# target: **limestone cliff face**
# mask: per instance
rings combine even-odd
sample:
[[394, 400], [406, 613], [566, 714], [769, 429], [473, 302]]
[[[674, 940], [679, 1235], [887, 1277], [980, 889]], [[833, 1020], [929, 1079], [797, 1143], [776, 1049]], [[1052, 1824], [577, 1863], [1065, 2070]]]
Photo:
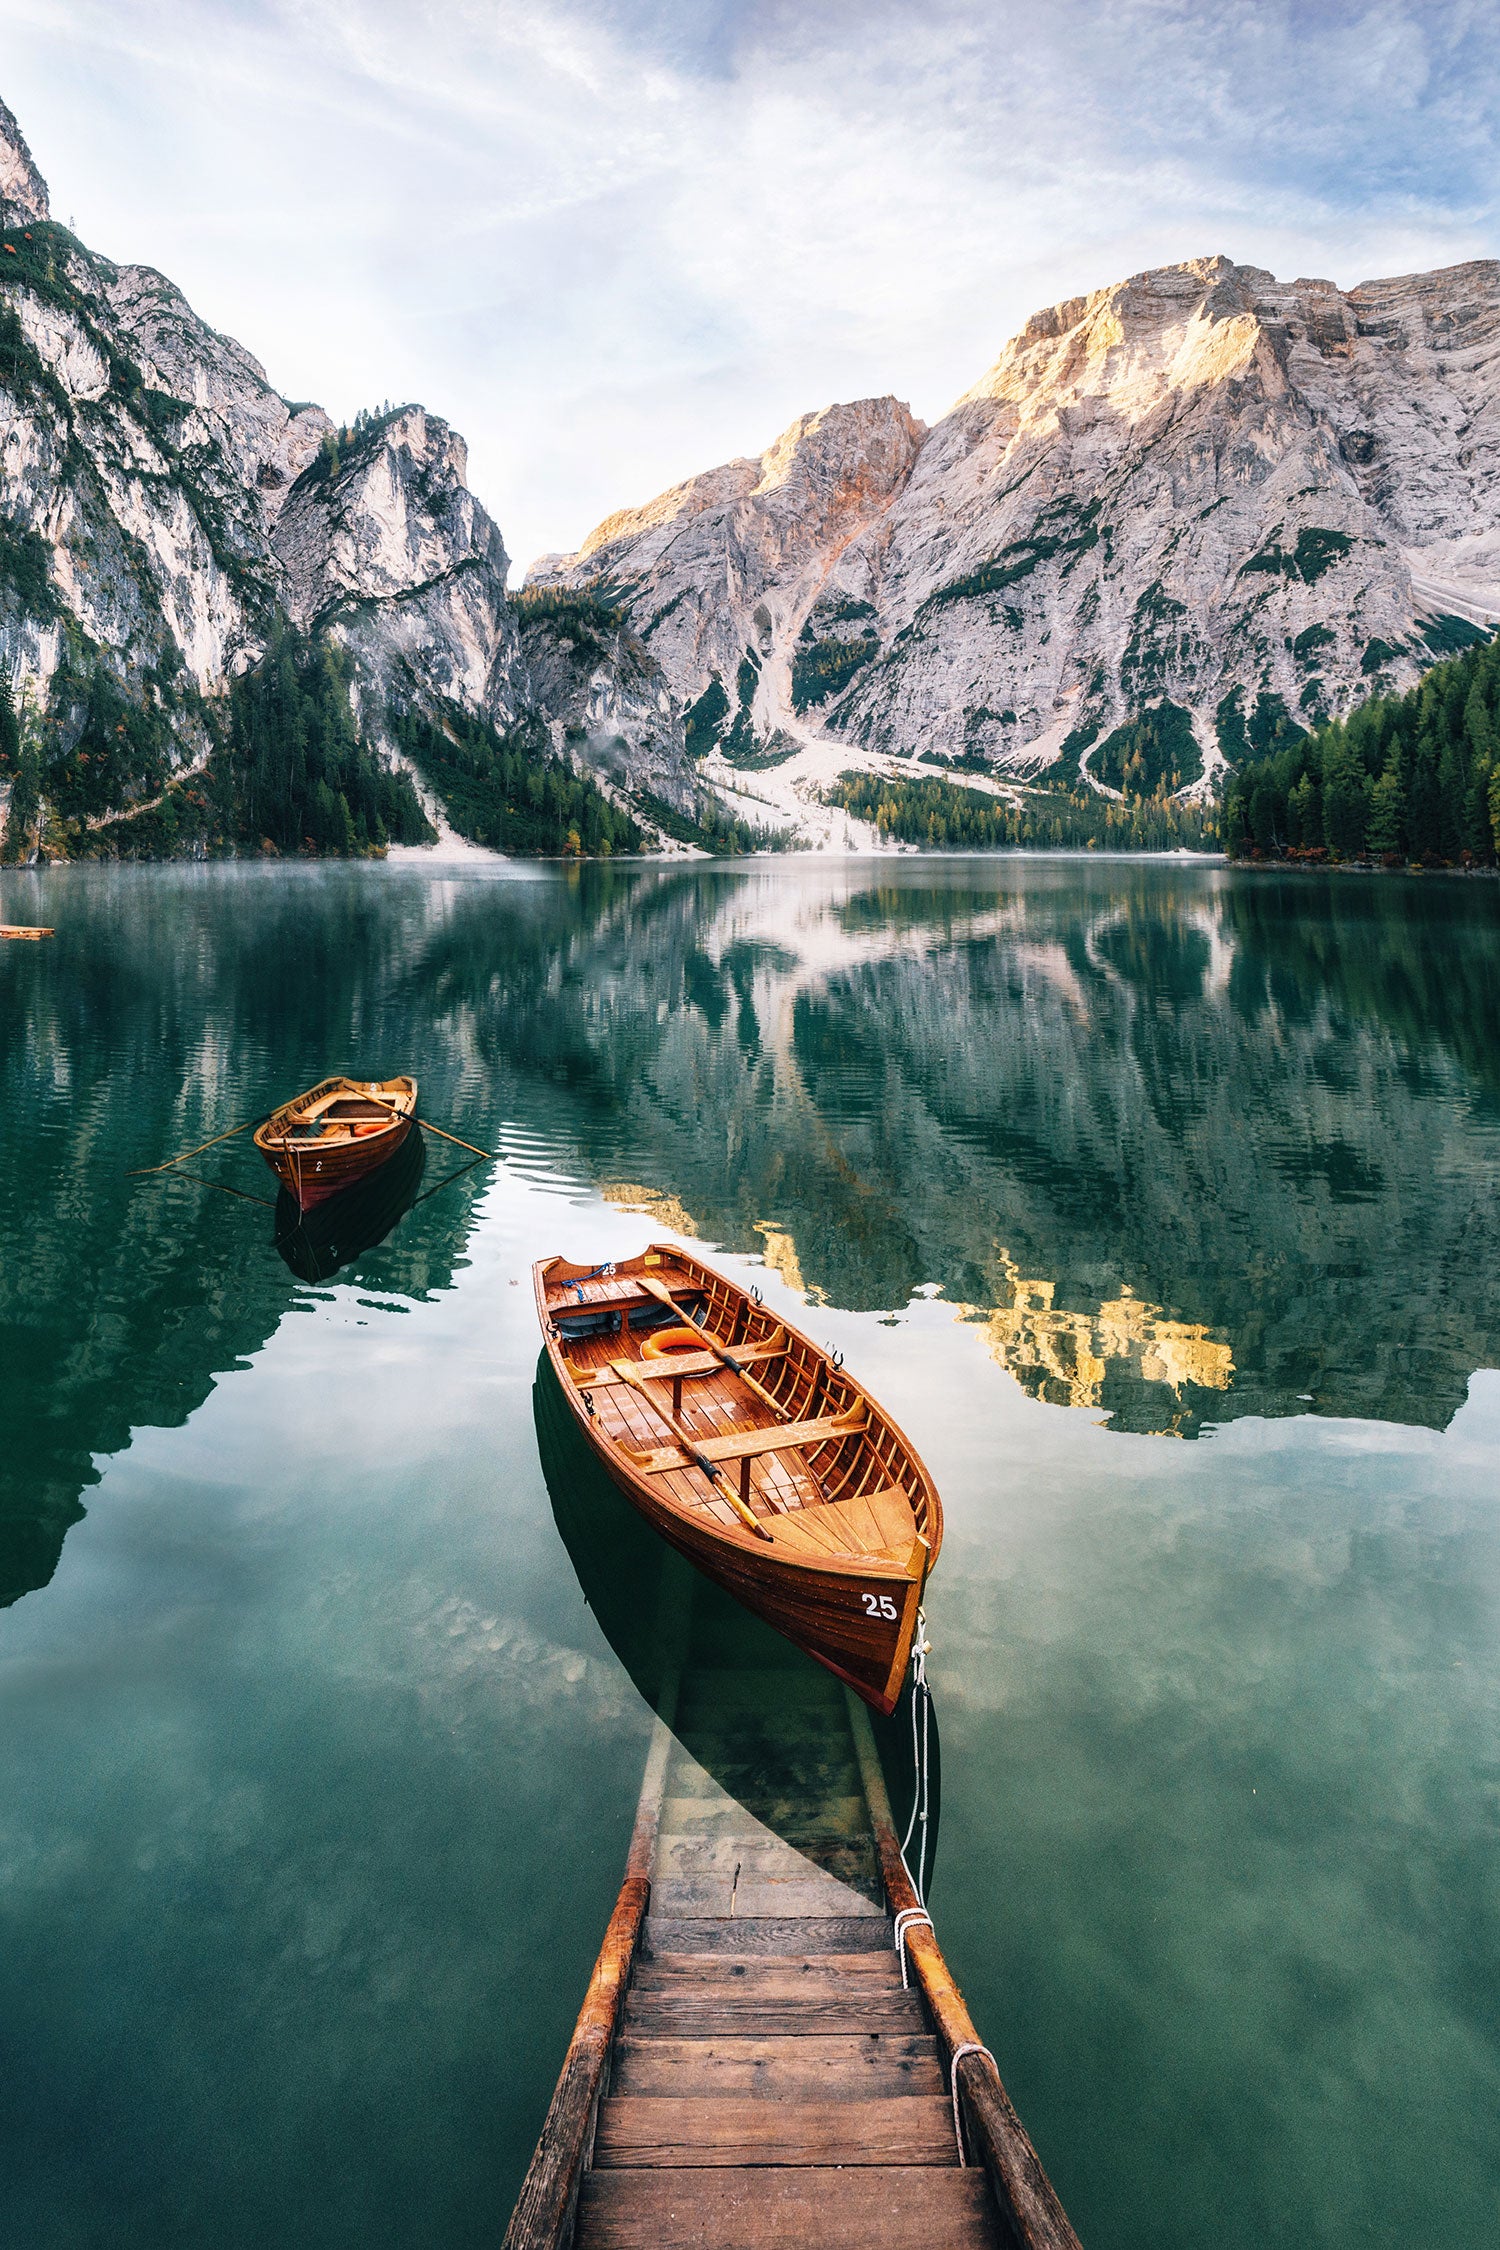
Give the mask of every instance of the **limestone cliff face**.
[[506, 587], [508, 560], [500, 532], [468, 488], [464, 440], [438, 417], [411, 405], [340, 430], [318, 406], [285, 401], [247, 350], [212, 330], [159, 272], [98, 257], [49, 219], [47, 194], [11, 112], [0, 103], [0, 664], [18, 697], [44, 707], [62, 661], [104, 664], [131, 699], [171, 707], [177, 756], [186, 764], [206, 749], [202, 707], [260, 655], [278, 622], [327, 633], [351, 650], [365, 720], [378, 737], [387, 700], [433, 706], [449, 701], [506, 729], [527, 716], [557, 717], [566, 754], [677, 799], [685, 787], [680, 715], [655, 679], [644, 688], [641, 661], [624, 658], [580, 697], [578, 681], [557, 682], [558, 710], [541, 710]]
[[[730, 711], [712, 710], [721, 734], [742, 700], [759, 734], [789, 720], [874, 751], [978, 756], [1023, 774], [1065, 759], [1088, 773], [1093, 743], [1126, 718], [1166, 698], [1189, 713], [1204, 776], [1280, 708], [1300, 723], [1347, 709], [1378, 686], [1404, 686], [1472, 621], [1500, 618], [1500, 510], [1494, 476], [1500, 432], [1500, 267], [1490, 261], [1342, 290], [1321, 280], [1289, 283], [1221, 256], [1158, 270], [1036, 315], [981, 381], [926, 433], [889, 399], [803, 419], [760, 463], [732, 463], [632, 514], [609, 519], [573, 558], [549, 558], [539, 576], [576, 587], [609, 576], [687, 707], [719, 676]], [[782, 502], [770, 463], [784, 464], [796, 493], [831, 495], [828, 508]]]
[[522, 645], [528, 687], [538, 711], [544, 715], [555, 752], [576, 766], [587, 767], [610, 793], [647, 791], [686, 816], [694, 812], [695, 794], [683, 748], [682, 714], [661, 667], [637, 632], [602, 605], [603, 616], [523, 614]]
[[15, 117], [4, 101], [0, 99], [0, 221], [22, 225], [34, 220], [46, 221], [50, 216], [48, 193]]
[[320, 408], [286, 402], [248, 351], [212, 331], [161, 274], [97, 258], [45, 218], [45, 198], [18, 137], [0, 118], [0, 169], [9, 217], [0, 263], [0, 306], [11, 330], [0, 363], [5, 554], [12, 558], [0, 591], [0, 622], [13, 675], [44, 692], [65, 640], [79, 634], [145, 695], [144, 676], [184, 671], [201, 695], [212, 696], [259, 654], [273, 620], [327, 625], [366, 659], [376, 684], [454, 700], [507, 722], [523, 699], [518, 637], [505, 595], [507, 557], [498, 531], [466, 487], [463, 442], [440, 421], [412, 407], [371, 423], [343, 440]]
[[828, 408], [800, 418], [764, 453], [698, 476], [639, 510], [621, 512], [602, 523], [575, 557], [545, 558], [529, 574], [530, 585], [602, 586], [627, 604], [632, 623], [680, 700], [690, 705], [717, 679], [726, 700], [724, 732], [742, 709], [754, 712], [757, 733], [774, 733], [780, 711], [758, 678], [767, 656], [790, 645], [846, 550], [877, 529], [911, 473], [924, 437], [923, 426], [893, 397]]

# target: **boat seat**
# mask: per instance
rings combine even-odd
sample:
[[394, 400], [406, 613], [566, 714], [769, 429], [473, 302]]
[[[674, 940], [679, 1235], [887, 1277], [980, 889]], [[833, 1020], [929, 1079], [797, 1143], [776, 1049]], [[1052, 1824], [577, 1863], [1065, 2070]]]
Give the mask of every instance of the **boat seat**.
[[[798, 1423], [783, 1423], [719, 1435], [693, 1436], [693, 1452], [714, 1463], [739, 1460], [788, 1449], [813, 1448], [838, 1438], [859, 1434], [867, 1425], [867, 1412], [862, 1406], [849, 1413]], [[665, 1473], [694, 1465], [690, 1454], [678, 1443], [629, 1456], [634, 1467], [643, 1474]]]
[[919, 1536], [909, 1494], [897, 1487], [886, 1487], [849, 1499], [806, 1506], [766, 1519], [776, 1543], [810, 1555], [849, 1557], [882, 1556], [904, 1567]]
[[[700, 1353], [680, 1353], [652, 1361], [636, 1359], [614, 1361], [594, 1375], [577, 1377], [575, 1386], [580, 1390], [606, 1388], [632, 1379], [671, 1380], [680, 1377], [732, 1372], [716, 1354], [705, 1351]], [[741, 1366], [785, 1355], [786, 1346], [783, 1342], [758, 1346], [725, 1347]]]

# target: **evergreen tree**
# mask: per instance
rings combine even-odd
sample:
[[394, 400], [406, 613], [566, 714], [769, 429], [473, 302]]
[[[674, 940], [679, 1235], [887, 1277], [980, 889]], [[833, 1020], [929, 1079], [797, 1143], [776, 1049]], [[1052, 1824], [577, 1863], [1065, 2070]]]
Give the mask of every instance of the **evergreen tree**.
[[1273, 856], [1288, 851], [1350, 859], [1367, 853], [1435, 864], [1495, 864], [1500, 843], [1500, 642], [1486, 641], [1433, 668], [1423, 682], [1403, 696], [1374, 698], [1341, 723], [1330, 723], [1243, 766], [1229, 781], [1224, 808], [1224, 838], [1231, 853]]

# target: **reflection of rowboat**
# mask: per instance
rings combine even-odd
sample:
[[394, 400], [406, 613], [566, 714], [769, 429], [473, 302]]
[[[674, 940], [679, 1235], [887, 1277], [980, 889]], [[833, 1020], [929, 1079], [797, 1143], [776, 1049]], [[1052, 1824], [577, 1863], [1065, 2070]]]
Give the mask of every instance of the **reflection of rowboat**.
[[407, 1135], [401, 1148], [375, 1172], [308, 1211], [302, 1211], [285, 1188], [278, 1197], [274, 1223], [275, 1246], [284, 1263], [302, 1280], [325, 1281], [386, 1239], [413, 1203], [423, 1175], [426, 1151], [421, 1129]]
[[0, 939], [39, 940], [55, 933], [51, 928], [15, 925], [0, 924]]
[[909, 1442], [860, 1385], [820, 1348], [735, 1284], [680, 1249], [661, 1244], [620, 1265], [587, 1268], [550, 1258], [534, 1267], [537, 1301], [551, 1361], [577, 1423], [612, 1479], [660, 1534], [742, 1602], [888, 1714], [900, 1693], [923, 1587], [941, 1546], [943, 1511], [932, 1481]]
[[308, 1210], [366, 1177], [393, 1156], [409, 1135], [416, 1112], [417, 1082], [404, 1075], [385, 1081], [357, 1081], [343, 1076], [326, 1079], [275, 1111], [253, 1134], [255, 1145], [302, 1210]]

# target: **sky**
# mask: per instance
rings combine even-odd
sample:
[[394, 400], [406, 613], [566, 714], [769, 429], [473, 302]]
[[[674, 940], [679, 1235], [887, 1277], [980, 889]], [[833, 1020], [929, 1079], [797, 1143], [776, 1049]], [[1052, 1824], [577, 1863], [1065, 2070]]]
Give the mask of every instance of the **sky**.
[[213, 325], [248, 346], [286, 397], [317, 400], [339, 419], [384, 400], [419, 399], [469, 440], [471, 485], [500, 525], [518, 577], [538, 553], [574, 548], [598, 519], [731, 457], [759, 452], [797, 415], [837, 400], [894, 392], [930, 422], [979, 377], [1032, 310], [1154, 266], [1208, 253], [1344, 284], [1499, 252], [1500, 13], [1490, 0], [979, 0], [524, 0], [0, 0], [0, 84], [52, 189], [54, 213], [105, 255], [159, 267]]

